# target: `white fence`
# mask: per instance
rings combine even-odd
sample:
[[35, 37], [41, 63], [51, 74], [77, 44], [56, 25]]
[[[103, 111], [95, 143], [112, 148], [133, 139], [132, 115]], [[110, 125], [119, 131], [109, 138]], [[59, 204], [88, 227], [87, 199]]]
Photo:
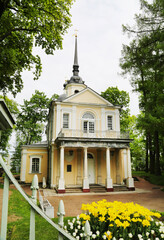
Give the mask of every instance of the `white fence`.
[[[30, 198], [28, 197], [14, 177], [8, 168], [3, 160], [1, 154], [0, 156], [0, 163], [3, 168], [5, 172], [4, 184], [3, 197], [2, 210], [1, 229], [0, 236], [0, 240], [6, 240], [7, 238], [7, 228], [8, 210], [9, 190], [9, 180], [14, 184], [16, 188], [21, 194], [31, 207], [30, 223], [30, 227], [29, 240], [35, 240], [35, 212], [37, 212], [41, 216], [58, 231], [58, 240], [62, 240], [66, 238], [71, 240], [75, 240], [75, 238], [68, 233], [63, 229], [64, 221], [63, 222], [65, 213], [63, 201], [62, 200], [60, 201], [57, 216], [58, 214], [58, 224], [56, 224], [46, 215], [44, 211], [43, 211], [36, 205], [37, 199], [37, 192], [39, 188], [38, 185], [38, 179], [36, 174], [33, 179], [31, 188], [32, 190], [32, 197]], [[90, 226], [88, 221], [86, 221], [85, 228], [85, 239], [88, 240], [90, 239]]]

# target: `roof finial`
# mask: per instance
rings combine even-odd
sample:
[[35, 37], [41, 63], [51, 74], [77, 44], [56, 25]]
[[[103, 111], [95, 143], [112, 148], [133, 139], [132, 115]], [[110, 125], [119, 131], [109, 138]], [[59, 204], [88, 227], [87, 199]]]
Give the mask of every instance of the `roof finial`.
[[74, 59], [73, 70], [73, 74], [74, 76], [78, 76], [79, 69], [78, 60], [77, 45], [77, 30], [75, 30], [75, 48]]
[[75, 34], [72, 35], [75, 36], [75, 47], [74, 58], [73, 71], [73, 75], [68, 82], [64, 84], [64, 86], [65, 88], [67, 84], [74, 83], [84, 84], [84, 82], [80, 76], [79, 75], [79, 71], [78, 58], [77, 43], [77, 31], [79, 30], [75, 30]]
[[77, 37], [77, 33], [78, 31], [79, 30], [75, 29], [75, 33], [74, 36]]

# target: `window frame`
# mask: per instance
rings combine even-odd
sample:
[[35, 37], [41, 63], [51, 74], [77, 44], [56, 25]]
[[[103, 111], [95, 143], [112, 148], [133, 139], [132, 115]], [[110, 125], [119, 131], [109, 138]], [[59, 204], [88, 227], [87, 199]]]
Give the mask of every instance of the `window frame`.
[[[65, 129], [69, 129], [70, 121], [70, 114], [66, 112], [64, 112], [63, 115], [63, 119], [61, 120], [63, 120], [62, 124], [62, 128]], [[67, 115], [68, 117], [67, 122], [64, 121], [64, 115]], [[64, 124], [67, 124], [67, 127], [64, 127]]]
[[[113, 116], [109, 114], [107, 116], [107, 129], [108, 131], [113, 130]], [[111, 122], [109, 123], [109, 116], [111, 118]], [[111, 128], [110, 129], [109, 125], [110, 123], [111, 124]]]
[[[84, 134], [91, 134], [95, 133], [95, 117], [93, 113], [89, 112], [85, 112], [82, 117], [82, 130]], [[83, 117], [86, 115], [89, 114], [91, 115], [91, 118]]]
[[[42, 156], [40, 155], [31, 155], [30, 158], [30, 172], [29, 173], [33, 174], [37, 174], [41, 173], [41, 162]], [[39, 171], [37, 172], [33, 172], [32, 169], [33, 163], [33, 159], [39, 159]]]

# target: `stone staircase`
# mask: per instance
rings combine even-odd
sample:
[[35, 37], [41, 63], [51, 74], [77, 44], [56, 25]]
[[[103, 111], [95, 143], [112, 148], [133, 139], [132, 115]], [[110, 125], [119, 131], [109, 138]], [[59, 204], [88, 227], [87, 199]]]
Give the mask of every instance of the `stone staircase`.
[[114, 188], [114, 192], [117, 192], [128, 191], [127, 187], [122, 185], [114, 185], [113, 188]]
[[105, 193], [106, 191], [106, 190], [105, 186], [100, 185], [96, 184], [91, 184], [90, 187], [90, 192], [99, 193]]
[[[106, 193], [107, 191], [106, 192], [106, 187], [98, 184], [90, 184], [90, 192], [93, 193]], [[83, 192], [82, 187], [78, 187], [74, 186], [75, 187], [67, 186], [65, 190], [66, 190], [66, 193], [81, 193]], [[114, 192], [121, 192], [128, 191], [127, 187], [122, 185], [114, 185], [113, 188], [114, 188]]]
[[66, 189], [66, 193], [82, 193], [83, 192], [81, 187], [66, 187], [65, 191]]

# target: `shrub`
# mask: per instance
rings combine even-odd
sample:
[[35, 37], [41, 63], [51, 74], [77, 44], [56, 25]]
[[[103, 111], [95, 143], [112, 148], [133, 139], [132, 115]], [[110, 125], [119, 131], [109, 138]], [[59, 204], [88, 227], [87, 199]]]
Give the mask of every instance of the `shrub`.
[[91, 230], [90, 235], [90, 239], [127, 240], [131, 239], [134, 240], [141, 240], [150, 239], [148, 240], [156, 239], [154, 240], [164, 239], [164, 224], [158, 220], [161, 216], [159, 213], [151, 211], [137, 204], [131, 203], [124, 203], [116, 201], [114, 202], [107, 202], [104, 198], [104, 200], [90, 204], [82, 204], [82, 209], [84, 212], [77, 217], [70, 221], [69, 219], [67, 223], [64, 227], [69, 233], [77, 239], [81, 240], [85, 239], [84, 226], [86, 221], [89, 220]]

